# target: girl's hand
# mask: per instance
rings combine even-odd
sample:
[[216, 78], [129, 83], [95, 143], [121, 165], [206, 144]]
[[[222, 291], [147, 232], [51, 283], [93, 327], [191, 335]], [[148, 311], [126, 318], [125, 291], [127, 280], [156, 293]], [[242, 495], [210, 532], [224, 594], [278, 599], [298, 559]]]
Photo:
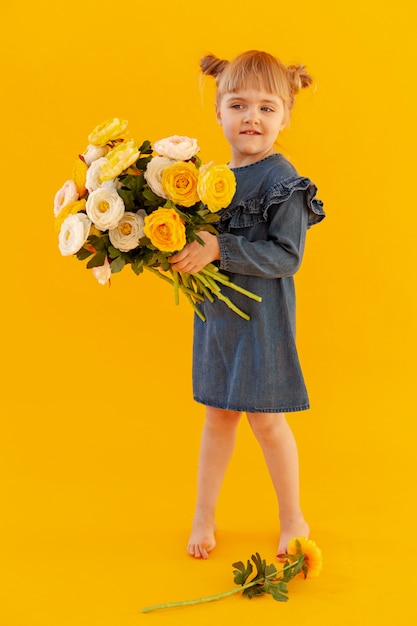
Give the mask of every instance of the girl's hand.
[[204, 246], [196, 241], [187, 244], [182, 250], [171, 257], [167, 260], [172, 264], [172, 269], [180, 272], [194, 274], [198, 272], [211, 262], [220, 259], [220, 251], [217, 236], [205, 231], [200, 231], [198, 234], [205, 244]]

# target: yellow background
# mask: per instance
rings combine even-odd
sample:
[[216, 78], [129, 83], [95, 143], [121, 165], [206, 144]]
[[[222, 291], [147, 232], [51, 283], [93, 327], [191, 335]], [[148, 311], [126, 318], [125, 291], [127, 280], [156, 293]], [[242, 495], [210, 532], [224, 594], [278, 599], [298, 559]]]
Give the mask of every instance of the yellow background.
[[[410, 624], [417, 616], [415, 601], [416, 517], [416, 377], [415, 200], [416, 142], [414, 74], [416, 63], [414, 2], [407, 0], [386, 4], [374, 1], [226, 2], [193, 3], [90, 0], [4, 1], [0, 10], [2, 82], [1, 108], [2, 324], [1, 424], [0, 623], [5, 626], [129, 626], [140, 623], [205, 625], [228, 619], [245, 624], [258, 621], [299, 624]], [[326, 563], [320, 579], [292, 582], [288, 604], [236, 597], [204, 606], [145, 615], [139, 612], [144, 605], [205, 595], [233, 587], [231, 562], [248, 559], [254, 551], [273, 562], [278, 532], [274, 498], [262, 457], [245, 422], [218, 507], [218, 547], [208, 562], [197, 562], [184, 555], [194, 501], [196, 467], [203, 410], [191, 398], [191, 313], [186, 302], [175, 308], [169, 288], [149, 275], [138, 278], [128, 269], [113, 278], [111, 288], [101, 287], [78, 260], [61, 257], [53, 228], [53, 194], [71, 174], [74, 157], [85, 148], [87, 135], [100, 121], [117, 115], [128, 120], [134, 138], [155, 140], [175, 133], [198, 137], [203, 160], [227, 161], [228, 150], [213, 115], [213, 87], [200, 81], [198, 59], [209, 51], [228, 59], [249, 48], [267, 49], [287, 63], [304, 62], [315, 77], [315, 88], [299, 95], [291, 125], [282, 135], [283, 148], [301, 173], [315, 180], [329, 217], [309, 232], [304, 264], [298, 275], [298, 343], [313, 409], [290, 417], [300, 450], [303, 506]]]

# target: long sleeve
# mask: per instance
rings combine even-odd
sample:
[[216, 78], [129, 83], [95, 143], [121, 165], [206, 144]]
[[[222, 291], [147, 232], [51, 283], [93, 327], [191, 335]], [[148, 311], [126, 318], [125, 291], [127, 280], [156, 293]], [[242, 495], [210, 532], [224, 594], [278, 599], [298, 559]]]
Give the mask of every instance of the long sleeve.
[[[223, 232], [218, 236], [221, 256], [220, 268], [231, 273], [268, 278], [279, 278], [294, 275], [298, 269], [303, 256], [308, 220], [308, 213], [304, 191], [300, 190], [294, 192], [288, 200], [272, 205], [268, 211], [268, 222], [260, 223], [251, 227], [251, 240], [242, 234], [238, 234], [239, 229], [235, 232]], [[259, 235], [264, 238], [259, 239]]]

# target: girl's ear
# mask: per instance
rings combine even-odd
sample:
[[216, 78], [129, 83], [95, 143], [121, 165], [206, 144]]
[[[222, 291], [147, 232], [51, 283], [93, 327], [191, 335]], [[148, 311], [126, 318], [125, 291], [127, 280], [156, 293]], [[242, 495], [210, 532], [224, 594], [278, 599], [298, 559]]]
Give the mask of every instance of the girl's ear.
[[219, 125], [222, 126], [222, 122], [220, 110], [217, 107], [216, 110], [216, 118]]

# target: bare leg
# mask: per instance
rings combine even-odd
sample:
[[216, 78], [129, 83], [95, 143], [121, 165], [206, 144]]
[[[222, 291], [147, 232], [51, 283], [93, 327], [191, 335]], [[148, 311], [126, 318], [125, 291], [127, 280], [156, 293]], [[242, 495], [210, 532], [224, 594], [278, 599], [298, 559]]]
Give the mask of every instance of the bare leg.
[[215, 546], [215, 510], [224, 476], [234, 448], [237, 428], [240, 418], [240, 413], [207, 407], [206, 412], [206, 421], [203, 429], [200, 452], [196, 509], [190, 538], [187, 550], [190, 555], [199, 558], [208, 558], [208, 554]]
[[283, 414], [253, 413], [248, 413], [248, 419], [252, 429], [262, 449], [278, 500], [281, 532], [278, 550], [278, 554], [286, 553], [289, 539], [302, 536], [309, 537], [309, 527], [304, 518], [300, 507], [299, 476], [298, 454], [295, 440], [291, 430]]

